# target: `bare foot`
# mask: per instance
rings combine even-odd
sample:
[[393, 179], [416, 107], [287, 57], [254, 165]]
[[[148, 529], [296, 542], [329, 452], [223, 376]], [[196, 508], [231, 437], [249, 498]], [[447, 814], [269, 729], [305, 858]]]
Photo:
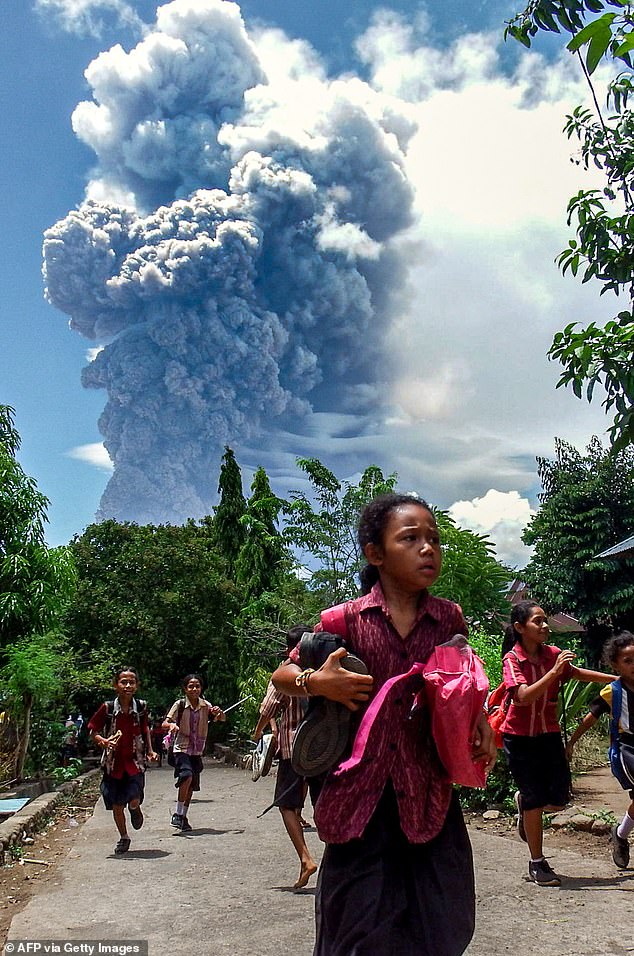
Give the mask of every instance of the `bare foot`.
[[317, 865], [312, 859], [301, 863], [300, 875], [293, 887], [294, 890], [300, 889], [306, 886], [310, 878], [317, 870]]

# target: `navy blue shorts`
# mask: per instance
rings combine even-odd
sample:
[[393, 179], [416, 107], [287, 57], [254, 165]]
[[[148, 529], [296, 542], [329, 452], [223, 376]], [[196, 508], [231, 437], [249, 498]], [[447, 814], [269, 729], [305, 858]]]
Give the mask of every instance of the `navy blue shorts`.
[[564, 807], [569, 801], [571, 785], [570, 769], [566, 757], [562, 738], [559, 732], [540, 734], [534, 737], [511, 734], [503, 734], [503, 747], [508, 766], [522, 797], [522, 806], [525, 811], [548, 806]]
[[101, 793], [107, 810], [112, 810], [114, 806], [127, 806], [130, 802], [138, 799], [141, 804], [144, 798], [144, 785], [145, 775], [142, 771], [132, 776], [125, 772], [121, 778], [117, 778], [104, 774], [100, 787]]
[[192, 778], [192, 791], [200, 791], [200, 774], [203, 768], [203, 761], [201, 756], [188, 754], [180, 752], [174, 752], [174, 757], [175, 763], [174, 768], [175, 786], [178, 787], [188, 779]]

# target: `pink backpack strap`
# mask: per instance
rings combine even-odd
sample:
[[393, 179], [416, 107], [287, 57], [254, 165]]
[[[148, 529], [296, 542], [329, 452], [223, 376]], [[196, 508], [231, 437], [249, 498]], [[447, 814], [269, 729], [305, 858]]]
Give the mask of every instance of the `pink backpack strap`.
[[322, 628], [326, 633], [336, 634], [342, 637], [347, 637], [348, 633], [347, 623], [345, 613], [346, 602], [322, 611], [320, 616]]

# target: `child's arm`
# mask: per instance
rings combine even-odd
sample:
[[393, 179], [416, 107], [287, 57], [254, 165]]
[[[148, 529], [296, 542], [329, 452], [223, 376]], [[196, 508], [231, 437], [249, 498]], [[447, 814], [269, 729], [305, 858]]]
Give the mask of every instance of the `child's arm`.
[[570, 669], [570, 675], [571, 677], [583, 682], [593, 683], [593, 682], [605, 684], [613, 682], [615, 679], [615, 675], [582, 668], [572, 665]]
[[551, 683], [562, 676], [576, 655], [571, 650], [562, 650], [558, 656], [552, 668], [544, 676], [534, 683], [529, 685], [525, 684], [518, 684], [515, 694], [515, 702], [521, 704], [530, 704], [544, 695]]
[[260, 717], [252, 735], [253, 740], [258, 741], [262, 735], [264, 729], [268, 724], [271, 733], [276, 737], [278, 736], [278, 729], [276, 721], [273, 717], [269, 717], [263, 713]]
[[143, 734], [145, 741], [147, 759], [152, 762], [158, 760], [158, 754], [154, 751], [151, 730], [146, 715], [143, 715], [142, 719], [143, 723]]
[[367, 702], [373, 686], [373, 678], [369, 675], [356, 674], [342, 667], [340, 661], [347, 653], [346, 648], [339, 648], [331, 653], [322, 667], [311, 673], [304, 687], [297, 687], [296, 677], [302, 673], [301, 669], [291, 662], [280, 665], [272, 676], [272, 682], [279, 691], [290, 696], [321, 696], [342, 703], [351, 711], [356, 711], [362, 703]]
[[168, 732], [174, 732], [174, 730], [178, 731], [179, 727], [174, 718], [176, 717], [178, 710], [178, 701], [171, 707], [162, 724], [162, 730]]
[[590, 728], [596, 724], [598, 718], [590, 712], [585, 715], [585, 716], [571, 736], [566, 746], [566, 755], [569, 761], [572, 759], [573, 748], [582, 735], [587, 732]]

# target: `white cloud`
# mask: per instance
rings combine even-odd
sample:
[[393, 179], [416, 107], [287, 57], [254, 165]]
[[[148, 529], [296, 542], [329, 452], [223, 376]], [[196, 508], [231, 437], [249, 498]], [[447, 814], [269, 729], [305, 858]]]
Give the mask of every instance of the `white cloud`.
[[110, 472], [113, 471], [113, 465], [107, 451], [102, 443], [97, 442], [75, 447], [66, 453], [68, 457], [85, 462], [99, 469]]
[[458, 525], [480, 534], [488, 535], [495, 546], [498, 559], [512, 566], [523, 566], [530, 556], [531, 550], [521, 543], [520, 536], [534, 512], [528, 500], [515, 491], [503, 493], [490, 488], [483, 497], [476, 497], [469, 501], [465, 500], [457, 501], [448, 509], [450, 515]]
[[137, 32], [143, 32], [144, 25], [134, 9], [133, 4], [122, 0], [36, 0], [35, 7], [44, 17], [50, 16], [64, 31], [81, 35], [100, 36], [106, 26], [131, 28]]

